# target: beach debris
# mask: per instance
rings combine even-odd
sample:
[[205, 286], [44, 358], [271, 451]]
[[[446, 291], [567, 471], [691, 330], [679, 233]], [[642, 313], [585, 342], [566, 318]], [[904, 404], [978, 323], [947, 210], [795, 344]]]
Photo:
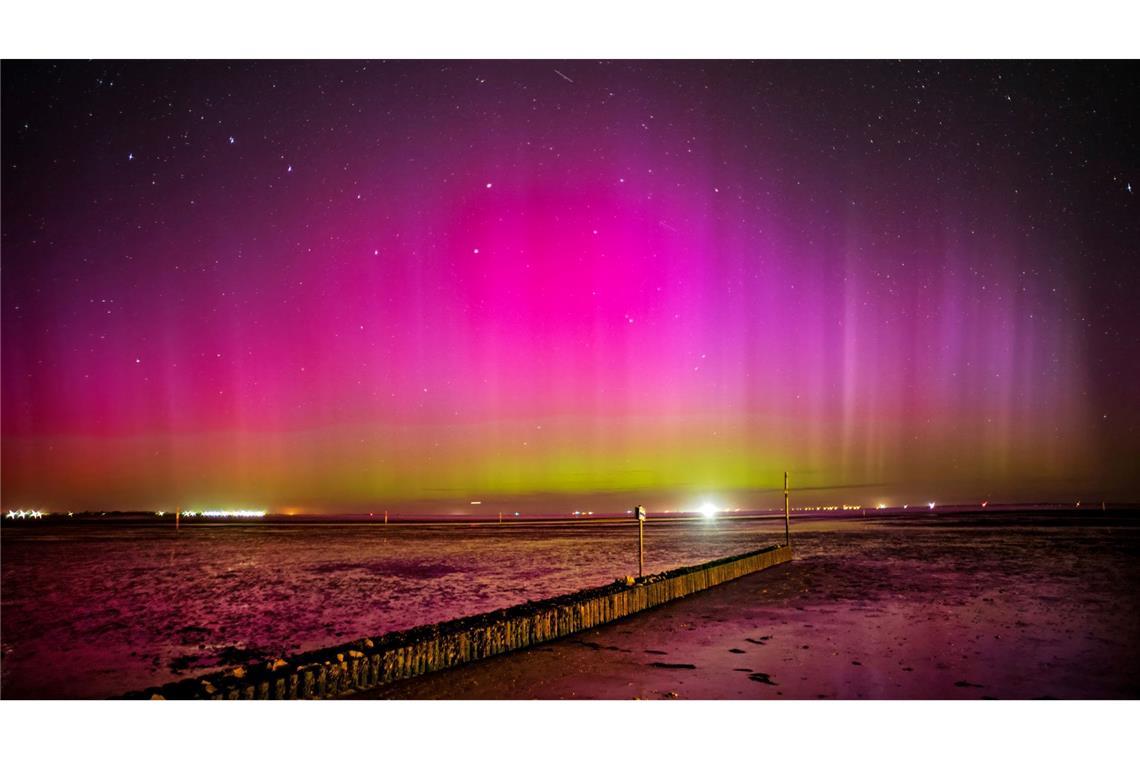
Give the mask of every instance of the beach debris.
[[374, 646], [374, 642], [369, 638], [364, 640], [363, 644], [365, 648], [373, 648]]
[[769, 674], [760, 672], [753, 672], [748, 676], [749, 680], [760, 683], [773, 686], [778, 685], [771, 680], [771, 676]]
[[229, 673], [235, 678], [242, 679], [245, 675], [245, 668], [241, 666], [238, 666]]
[[283, 659], [277, 659], [270, 664], [269, 668], [271, 671], [275, 671], [283, 667], [287, 666], [288, 663]]
[[696, 665], [685, 663], [675, 663], [653, 662], [649, 664], [653, 667], [668, 669], [695, 669]]
[[670, 691], [664, 694], [664, 699], [675, 699], [679, 698], [679, 694], [675, 691]]
[[746, 654], [745, 650], [744, 650], [737, 648], [731, 648], [728, 650], [730, 653], [739, 654]]
[[160, 694], [156, 693], [151, 695], [150, 700], [153, 701], [165, 701], [165, 698]]
[[955, 687], [964, 688], [984, 688], [984, 686], [980, 684], [972, 683], [968, 681], [964, 680], [960, 680], [954, 683]]

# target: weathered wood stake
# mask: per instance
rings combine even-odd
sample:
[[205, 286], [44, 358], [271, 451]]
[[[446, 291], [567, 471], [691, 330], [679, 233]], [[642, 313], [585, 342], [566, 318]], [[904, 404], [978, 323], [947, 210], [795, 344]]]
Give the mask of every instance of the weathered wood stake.
[[785, 511], [785, 545], [790, 547], [790, 514], [789, 499], [788, 476], [788, 472], [785, 470], [784, 477], [784, 489]]
[[646, 518], [645, 509], [639, 504], [636, 509], [636, 516], [639, 527], [639, 567], [638, 578], [644, 577], [644, 522]]

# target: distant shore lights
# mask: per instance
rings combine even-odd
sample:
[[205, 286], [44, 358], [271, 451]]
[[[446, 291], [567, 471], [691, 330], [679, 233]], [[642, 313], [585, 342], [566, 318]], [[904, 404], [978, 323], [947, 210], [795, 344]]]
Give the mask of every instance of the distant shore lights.
[[188, 510], [181, 511], [181, 517], [229, 518], [237, 518], [241, 519], [254, 518], [262, 518], [267, 515], [267, 510], [252, 510], [244, 509], [224, 510], [220, 509], [206, 510]]
[[41, 519], [48, 513], [38, 510], [24, 510], [9, 510], [5, 516], [11, 519]]
[[701, 505], [700, 510], [701, 514], [707, 519], [711, 519], [715, 517], [718, 511], [717, 506], [710, 501], [706, 501]]

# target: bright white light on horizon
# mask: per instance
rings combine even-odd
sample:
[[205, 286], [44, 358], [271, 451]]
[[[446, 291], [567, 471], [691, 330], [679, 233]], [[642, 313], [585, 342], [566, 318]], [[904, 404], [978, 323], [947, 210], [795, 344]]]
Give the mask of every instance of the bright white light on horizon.
[[707, 518], [714, 518], [718, 510], [712, 502], [706, 501], [700, 506], [700, 512]]
[[934, 503], [933, 501], [928, 503], [929, 509], [933, 510], [935, 507], [935, 501]]
[[12, 519], [41, 519], [48, 512], [37, 510], [12, 510], [10, 509], [5, 517]]

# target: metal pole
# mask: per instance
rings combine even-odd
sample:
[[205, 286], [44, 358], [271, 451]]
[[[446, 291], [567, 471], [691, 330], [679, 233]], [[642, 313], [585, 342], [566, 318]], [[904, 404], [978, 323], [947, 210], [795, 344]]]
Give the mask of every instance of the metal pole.
[[644, 524], [644, 520], [638, 519], [639, 529], [639, 570], [638, 577], [640, 578], [644, 576], [644, 534], [643, 530]]
[[785, 470], [784, 477], [784, 489], [785, 511], [785, 545], [790, 547], [790, 514], [789, 499], [788, 478], [788, 474]]

